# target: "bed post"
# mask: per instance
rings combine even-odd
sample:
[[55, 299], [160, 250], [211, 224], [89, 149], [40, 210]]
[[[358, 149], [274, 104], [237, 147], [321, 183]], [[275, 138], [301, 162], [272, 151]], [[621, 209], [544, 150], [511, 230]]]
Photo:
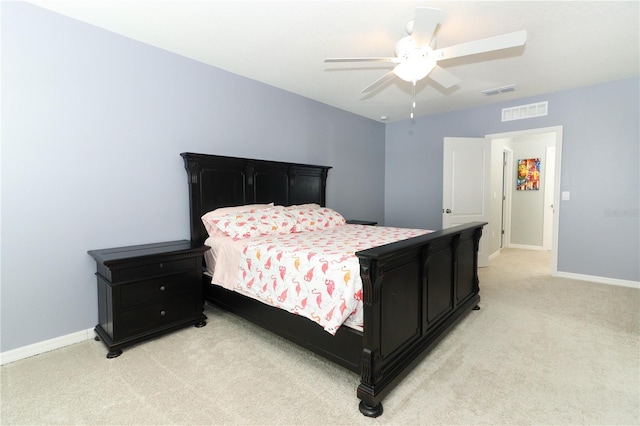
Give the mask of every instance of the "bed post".
[[[358, 396], [361, 400], [359, 406], [361, 413], [368, 417], [377, 417], [382, 414], [383, 410], [382, 404], [375, 394], [374, 385], [376, 384], [381, 373], [380, 368], [381, 364], [380, 359], [380, 342], [378, 333], [365, 333], [364, 336], [361, 366], [361, 382], [357, 390]], [[363, 285], [363, 303], [368, 307], [364, 309], [365, 320], [364, 318], [364, 324], [379, 324], [380, 320], [380, 315], [379, 294], [377, 298], [375, 288], [381, 288], [373, 284], [378, 279], [382, 279], [382, 274], [378, 275], [376, 260], [361, 257], [360, 262], [361, 277]]]
[[187, 172], [188, 185], [189, 189], [190, 210], [189, 214], [190, 220], [190, 230], [191, 240], [200, 243], [204, 243], [203, 230], [202, 231], [203, 226], [199, 219], [201, 208], [201, 195], [198, 190], [199, 180], [199, 172], [198, 163], [186, 153], [182, 153], [185, 168]]

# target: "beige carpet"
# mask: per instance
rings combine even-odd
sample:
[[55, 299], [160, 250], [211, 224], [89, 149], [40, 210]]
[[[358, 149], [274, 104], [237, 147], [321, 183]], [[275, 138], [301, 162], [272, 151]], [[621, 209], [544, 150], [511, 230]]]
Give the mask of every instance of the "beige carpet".
[[546, 424], [609, 424], [640, 425], [640, 290], [549, 277], [549, 253], [523, 250], [506, 250], [481, 271], [481, 310], [470, 313], [383, 402], [385, 413], [377, 419], [367, 419], [358, 412], [356, 393], [358, 376], [219, 310], [207, 307], [208, 325], [201, 329], [191, 327], [125, 350], [122, 356], [108, 361], [103, 343], [88, 341], [3, 366], [1, 370], [1, 425], [22, 424], [324, 424], [336, 425], [379, 424]]

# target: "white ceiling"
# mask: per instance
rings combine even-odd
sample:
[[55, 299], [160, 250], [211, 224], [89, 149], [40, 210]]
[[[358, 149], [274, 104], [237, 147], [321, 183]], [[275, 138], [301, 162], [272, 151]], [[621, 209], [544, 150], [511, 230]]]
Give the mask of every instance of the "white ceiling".
[[[128, 0], [30, 0], [35, 4], [149, 44], [288, 91], [376, 120], [386, 115], [389, 121], [408, 119], [411, 108], [411, 84], [397, 78], [372, 93], [360, 94], [362, 89], [391, 69], [391, 64], [327, 64], [322, 61], [328, 57], [393, 56], [395, 42], [406, 35], [404, 23], [412, 18], [416, 7], [436, 7], [444, 10], [445, 18], [436, 34], [439, 48], [523, 29], [528, 31], [526, 46], [450, 60], [439, 64], [460, 78], [461, 83], [446, 90], [426, 78], [418, 83], [416, 117], [547, 93], [640, 75], [639, 1], [348, 1], [326, 0], [320, 1]], [[494, 96], [481, 95], [480, 91], [516, 83], [517, 91]]]

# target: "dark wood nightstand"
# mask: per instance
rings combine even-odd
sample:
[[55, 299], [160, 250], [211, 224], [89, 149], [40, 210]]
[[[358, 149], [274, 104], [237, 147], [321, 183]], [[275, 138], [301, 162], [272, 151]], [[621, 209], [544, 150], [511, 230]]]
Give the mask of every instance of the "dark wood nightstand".
[[374, 221], [358, 220], [346, 220], [346, 223], [349, 224], [356, 224], [361, 225], [376, 226], [377, 224], [378, 223]]
[[203, 313], [202, 276], [202, 255], [210, 247], [199, 245], [193, 245], [189, 240], [177, 241], [88, 251], [97, 263], [97, 278], [99, 313], [99, 323], [95, 328], [96, 340], [101, 339], [109, 349], [107, 358], [113, 358], [122, 354], [122, 348], [191, 324], [200, 327], [206, 325], [206, 317]]

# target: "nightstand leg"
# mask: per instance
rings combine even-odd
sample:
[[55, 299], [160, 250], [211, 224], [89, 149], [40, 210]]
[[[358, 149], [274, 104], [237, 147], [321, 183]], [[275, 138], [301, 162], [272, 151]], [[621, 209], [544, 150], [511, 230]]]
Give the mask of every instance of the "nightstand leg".
[[205, 320], [203, 320], [194, 324], [196, 328], [200, 328], [206, 326], [206, 324], [207, 324]]

